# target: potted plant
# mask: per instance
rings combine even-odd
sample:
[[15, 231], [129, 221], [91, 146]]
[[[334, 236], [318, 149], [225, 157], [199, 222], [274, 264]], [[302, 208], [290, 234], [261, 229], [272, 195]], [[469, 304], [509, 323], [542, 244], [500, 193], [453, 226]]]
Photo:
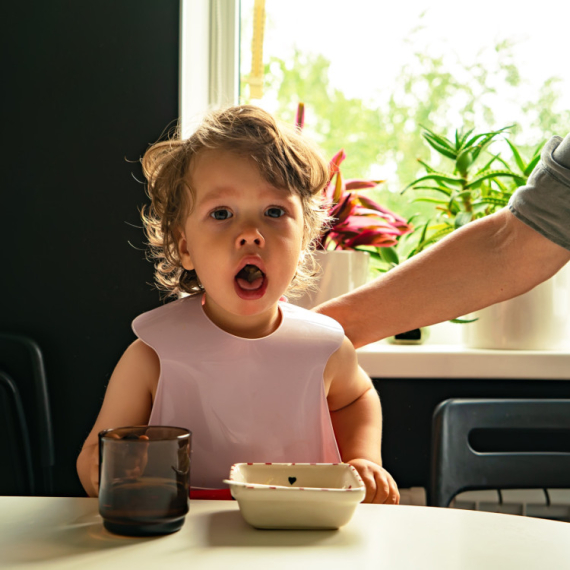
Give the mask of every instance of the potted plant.
[[[421, 162], [426, 172], [406, 187], [403, 192], [411, 189], [421, 194], [415, 201], [428, 202], [434, 205], [434, 216], [417, 227], [416, 241], [407, 255], [414, 255], [465, 224], [493, 213], [506, 206], [515, 189], [524, 184], [540, 159], [541, 143], [534, 151], [529, 159], [525, 159], [520, 151], [506, 136], [507, 127], [496, 131], [476, 134], [471, 130], [464, 133], [456, 131], [453, 140], [425, 129], [422, 137], [434, 151], [443, 167], [435, 167], [425, 162]], [[566, 313], [557, 309], [568, 304], [568, 275], [563, 271], [554, 277], [525, 294], [470, 315], [463, 322], [470, 322], [463, 327], [464, 344], [472, 348], [527, 349], [554, 348], [564, 342], [566, 330]], [[509, 146], [514, 164], [510, 164], [497, 153], [490, 152], [490, 146], [500, 135]]]
[[424, 129], [423, 138], [439, 157], [441, 162], [451, 162], [451, 168], [445, 171], [439, 170], [420, 160], [427, 173], [407, 185], [402, 194], [411, 188], [416, 191], [423, 191], [423, 195], [413, 201], [418, 202], [428, 202], [435, 206], [435, 216], [420, 227], [420, 238], [410, 254], [414, 255], [454, 230], [473, 220], [486, 216], [506, 206], [512, 194], [517, 187], [524, 184], [539, 160], [542, 144], [537, 147], [531, 159], [527, 163], [515, 145], [505, 138], [510, 147], [517, 164], [517, 170], [513, 169], [499, 154], [489, 153], [489, 146], [510, 126], [496, 131], [473, 135], [473, 129], [463, 133], [456, 130], [453, 141], [428, 129]]
[[[381, 249], [395, 246], [399, 237], [412, 231], [413, 227], [402, 217], [385, 208], [360, 192], [374, 188], [384, 181], [364, 179], [345, 179], [341, 170], [341, 164], [346, 158], [346, 153], [342, 149], [330, 160], [330, 179], [324, 191], [324, 195], [331, 221], [321, 235], [316, 245], [316, 257], [321, 269], [321, 273], [317, 290], [309, 292], [295, 303], [309, 308], [349, 291], [365, 283], [368, 279], [370, 258], [381, 260]], [[304, 105], [300, 103], [297, 110], [296, 125], [299, 130], [304, 127]]]

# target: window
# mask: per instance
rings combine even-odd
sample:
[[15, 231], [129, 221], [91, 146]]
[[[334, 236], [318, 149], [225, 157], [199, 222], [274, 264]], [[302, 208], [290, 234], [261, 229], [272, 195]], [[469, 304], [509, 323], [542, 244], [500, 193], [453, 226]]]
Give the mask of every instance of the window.
[[266, 18], [263, 51], [265, 72], [263, 98], [252, 99], [248, 79], [251, 70], [254, 0], [241, 0], [240, 100], [257, 104], [292, 122], [298, 100], [306, 104], [306, 129], [313, 134], [329, 156], [342, 147], [347, 151], [346, 176], [388, 178], [388, 188], [395, 191], [416, 177], [419, 166], [416, 160], [429, 152], [420, 135], [420, 124], [449, 135], [456, 129], [476, 127], [477, 132], [513, 125], [512, 138], [529, 152], [541, 141], [555, 134], [565, 135], [570, 128], [570, 66], [564, 65], [561, 39], [565, 37], [566, 18], [550, 9], [532, 8], [505, 0], [481, 0], [467, 7], [453, 0], [411, 0], [399, 4], [365, 0], [314, 2], [303, 0], [265, 0]]
[[[563, 64], [562, 46], [555, 39], [565, 37], [565, 17], [550, 10], [530, 9], [506, 0], [481, 0], [468, 8], [453, 0], [416, 0], [390, 5], [375, 0], [321, 1], [293, 0], [264, 0], [265, 18], [263, 41], [263, 96], [253, 99], [250, 84], [255, 0], [182, 0], [182, 115], [185, 134], [208, 108], [237, 102], [258, 104], [291, 123], [299, 100], [306, 104], [305, 128], [330, 157], [343, 147], [348, 155], [343, 165], [344, 176], [387, 180], [371, 195], [389, 208], [408, 218], [418, 212], [426, 216], [427, 206], [402, 200], [399, 191], [423, 172], [417, 158], [430, 161], [434, 155], [421, 137], [422, 125], [450, 137], [455, 130], [475, 128], [477, 133], [512, 125], [509, 137], [529, 159], [537, 145], [554, 134], [564, 135], [570, 131], [570, 67]], [[508, 159], [511, 150], [499, 140], [493, 148]]]
[[210, 109], [237, 103], [239, 91], [239, 0], [181, 0], [180, 85], [180, 117], [183, 136], [188, 136], [204, 114]]

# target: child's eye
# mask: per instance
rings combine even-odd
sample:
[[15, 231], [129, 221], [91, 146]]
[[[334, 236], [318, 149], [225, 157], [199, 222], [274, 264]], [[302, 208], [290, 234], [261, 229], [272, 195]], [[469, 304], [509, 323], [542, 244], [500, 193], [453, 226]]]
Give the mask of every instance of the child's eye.
[[282, 208], [278, 207], [271, 207], [266, 210], [266, 215], [269, 217], [273, 218], [277, 218], [281, 217], [286, 214], [285, 213], [285, 212]]
[[217, 220], [226, 220], [232, 217], [234, 215], [228, 210], [223, 208], [212, 211], [210, 214], [211, 217]]

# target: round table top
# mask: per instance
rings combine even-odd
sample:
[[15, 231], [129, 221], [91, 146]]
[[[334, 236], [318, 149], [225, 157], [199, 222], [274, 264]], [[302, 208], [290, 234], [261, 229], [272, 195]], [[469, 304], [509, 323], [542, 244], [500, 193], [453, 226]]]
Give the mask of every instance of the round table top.
[[97, 499], [48, 497], [0, 497], [0, 568], [35, 569], [136, 569], [193, 567], [211, 570], [232, 568], [263, 569], [346, 569], [359, 568], [464, 570], [479, 569], [545, 569], [570, 567], [570, 527], [569, 523], [502, 514], [427, 507], [360, 504], [349, 524], [336, 531], [312, 530], [256, 530], [245, 522], [235, 501], [192, 501], [189, 513], [181, 530], [171, 535], [148, 538], [130, 538], [113, 535], [104, 529], [98, 511]]

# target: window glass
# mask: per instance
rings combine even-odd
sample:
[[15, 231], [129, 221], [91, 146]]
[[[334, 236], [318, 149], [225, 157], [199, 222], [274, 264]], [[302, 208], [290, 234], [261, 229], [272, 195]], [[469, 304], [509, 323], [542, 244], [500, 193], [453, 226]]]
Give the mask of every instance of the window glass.
[[252, 99], [248, 80], [251, 73], [254, 0], [241, 0], [240, 101], [256, 103], [288, 121], [293, 121], [298, 101], [306, 103], [305, 127], [330, 157], [342, 147], [348, 155], [342, 169], [347, 177], [367, 177], [387, 179], [382, 191], [397, 192], [421, 172], [417, 158], [428, 159], [431, 153], [421, 136], [421, 125], [450, 137], [456, 129], [482, 132], [511, 125], [509, 139], [530, 155], [539, 143], [554, 134], [564, 135], [570, 131], [570, 71], [562, 46], [567, 19], [565, 3], [527, 5], [506, 0], [482, 0], [467, 4], [451, 0], [410, 0], [396, 4], [376, 0], [326, 1], [288, 0], [266, 0], [263, 51], [264, 82], [262, 99]]

